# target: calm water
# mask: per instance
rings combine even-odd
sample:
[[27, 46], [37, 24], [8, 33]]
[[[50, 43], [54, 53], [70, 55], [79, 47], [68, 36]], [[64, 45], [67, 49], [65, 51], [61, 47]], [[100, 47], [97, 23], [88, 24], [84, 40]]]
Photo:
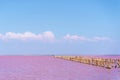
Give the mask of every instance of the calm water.
[[0, 59], [0, 80], [120, 80], [120, 69], [111, 69], [111, 70], [103, 68], [80, 63], [69, 61], [64, 60], [55, 58], [51, 56], [25, 56], [1, 56]]

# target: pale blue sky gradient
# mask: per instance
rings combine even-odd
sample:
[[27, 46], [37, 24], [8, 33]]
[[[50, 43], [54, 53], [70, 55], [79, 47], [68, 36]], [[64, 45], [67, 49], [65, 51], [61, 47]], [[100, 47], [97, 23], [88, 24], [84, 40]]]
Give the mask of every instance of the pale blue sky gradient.
[[[16, 55], [21, 54], [27, 55], [25, 54], [32, 55], [38, 54], [43, 55], [48, 55], [55, 54], [55, 55], [59, 54], [74, 55], [74, 54], [81, 55], [87, 54], [90, 55], [94, 54], [95, 55], [100, 54], [98, 55], [107, 54], [120, 54], [120, 0], [58, 0], [60, 1], [52, 0], [0, 0], [0, 34], [4, 34], [8, 32], [23, 33], [28, 31], [36, 34], [41, 33], [47, 31], [52, 31], [55, 35], [56, 39], [61, 40], [60, 42], [46, 43], [41, 42], [37, 41], [28, 42], [16, 41], [9, 41], [7, 42], [0, 40], [0, 54], [3, 55], [8, 55], [12, 54]], [[62, 40], [62, 39], [66, 34], [77, 35], [88, 37], [92, 37], [99, 36], [108, 37], [113, 41], [109, 41], [89, 42], [85, 41], [85, 42], [80, 41], [76, 42], [69, 43], [69, 42]]]

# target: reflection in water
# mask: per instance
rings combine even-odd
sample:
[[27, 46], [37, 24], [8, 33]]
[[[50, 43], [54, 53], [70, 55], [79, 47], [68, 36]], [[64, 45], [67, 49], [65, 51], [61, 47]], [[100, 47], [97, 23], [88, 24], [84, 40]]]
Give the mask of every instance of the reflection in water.
[[111, 72], [111, 76], [112, 76], [111, 80], [120, 80], [120, 69], [112, 69]]

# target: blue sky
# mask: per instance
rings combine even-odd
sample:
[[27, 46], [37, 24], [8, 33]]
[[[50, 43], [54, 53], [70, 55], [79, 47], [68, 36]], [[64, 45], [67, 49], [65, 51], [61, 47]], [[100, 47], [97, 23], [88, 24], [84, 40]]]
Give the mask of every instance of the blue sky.
[[110, 54], [114, 55], [116, 54], [120, 54], [120, 44], [119, 46], [120, 40], [120, 22], [119, 24], [120, 18], [120, 1], [118, 0], [58, 0], [60, 1], [52, 0], [1, 0], [0, 3], [0, 54], [3, 55], [101, 55]]

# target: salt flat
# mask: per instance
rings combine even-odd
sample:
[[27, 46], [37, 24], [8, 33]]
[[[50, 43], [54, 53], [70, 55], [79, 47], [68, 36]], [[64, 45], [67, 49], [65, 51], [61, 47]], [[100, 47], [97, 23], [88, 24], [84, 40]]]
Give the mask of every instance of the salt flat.
[[71, 61], [64, 60], [56, 58], [55, 58], [52, 56], [0, 56], [0, 80], [120, 80], [120, 69], [107, 69], [90, 65], [79, 63]]

